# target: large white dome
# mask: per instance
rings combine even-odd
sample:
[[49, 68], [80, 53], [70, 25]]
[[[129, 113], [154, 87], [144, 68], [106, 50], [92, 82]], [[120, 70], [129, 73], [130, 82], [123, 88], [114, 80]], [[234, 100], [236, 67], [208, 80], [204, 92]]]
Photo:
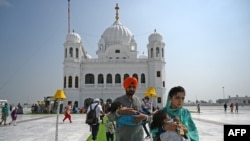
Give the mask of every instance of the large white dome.
[[72, 33], [68, 33], [66, 36], [66, 41], [68, 41], [76, 43], [80, 43], [81, 42], [81, 38], [80, 35], [74, 32], [70, 32]]
[[117, 43], [121, 44], [120, 43], [124, 44], [129, 43], [133, 35], [131, 31], [125, 26], [123, 26], [119, 20], [116, 20], [112, 25], [105, 30], [101, 37], [104, 39], [105, 43], [117, 44]]

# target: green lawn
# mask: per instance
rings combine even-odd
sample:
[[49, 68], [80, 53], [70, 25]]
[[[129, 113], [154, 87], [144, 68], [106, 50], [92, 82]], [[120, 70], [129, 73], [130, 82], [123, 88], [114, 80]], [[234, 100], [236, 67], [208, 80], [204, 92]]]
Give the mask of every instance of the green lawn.
[[[97, 138], [97, 140], [95, 141], [107, 141], [106, 138], [106, 132], [105, 125], [107, 117], [105, 116], [103, 119], [103, 125], [101, 122], [100, 124], [98, 133]], [[92, 141], [92, 135], [90, 135], [87, 139], [87, 141]], [[115, 138], [114, 139], [115, 141]]]

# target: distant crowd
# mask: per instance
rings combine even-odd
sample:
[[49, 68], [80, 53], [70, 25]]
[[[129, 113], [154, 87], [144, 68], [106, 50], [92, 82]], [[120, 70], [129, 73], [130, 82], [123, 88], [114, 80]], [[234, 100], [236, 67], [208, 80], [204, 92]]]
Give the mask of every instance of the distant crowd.
[[[229, 108], [230, 106], [230, 112], [233, 113], [233, 112], [238, 113], [238, 109], [239, 105], [236, 101], [235, 105], [234, 103], [230, 103]], [[224, 104], [224, 111], [227, 112], [227, 108], [228, 106], [226, 102]]]
[[[0, 125], [9, 125], [13, 124], [15, 126], [16, 124], [17, 114], [23, 114], [23, 108], [19, 102], [17, 106], [15, 106], [12, 104], [8, 105], [8, 103], [4, 103], [6, 104], [2, 107], [1, 112], [2, 116], [1, 114], [1, 120]], [[8, 116], [11, 116], [11, 121], [9, 123], [7, 122]]]

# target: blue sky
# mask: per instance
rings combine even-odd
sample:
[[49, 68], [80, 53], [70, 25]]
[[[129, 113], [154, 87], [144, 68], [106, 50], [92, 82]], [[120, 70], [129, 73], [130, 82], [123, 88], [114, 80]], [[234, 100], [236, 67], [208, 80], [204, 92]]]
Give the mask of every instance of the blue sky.
[[[186, 88], [186, 100], [215, 100], [223, 97], [223, 86], [225, 91], [225, 96], [250, 96], [250, 0], [157, 0], [159, 1], [145, 0], [128, 1], [120, 0], [71, 0], [71, 29], [80, 34], [86, 51], [94, 58], [96, 58], [97, 43], [105, 29], [112, 25], [115, 20], [115, 4], [118, 3], [120, 8], [119, 13], [121, 23], [130, 29], [133, 33], [138, 46], [139, 55], [147, 51], [148, 36], [156, 29], [163, 37], [164, 42], [166, 43], [165, 50], [167, 91], [174, 86], [180, 85]], [[43, 96], [49, 96], [54, 95], [55, 91], [62, 88], [63, 80], [63, 45], [67, 32], [67, 10], [68, 4], [67, 0], [0, 0], [0, 64], [1, 68], [0, 79], [0, 98], [7, 98], [11, 103], [24, 102], [34, 102], [38, 100], [43, 100]]]

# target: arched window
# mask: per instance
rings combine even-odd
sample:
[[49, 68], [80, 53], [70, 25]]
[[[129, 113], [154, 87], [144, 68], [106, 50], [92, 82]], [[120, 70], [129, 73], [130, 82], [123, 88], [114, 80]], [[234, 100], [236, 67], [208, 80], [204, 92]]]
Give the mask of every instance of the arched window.
[[115, 50], [115, 53], [120, 53], [120, 50]]
[[134, 51], [135, 50], [135, 46], [133, 44], [131, 47], [131, 51]]
[[73, 57], [73, 49], [74, 48], [70, 47], [70, 53], [69, 51], [70, 57]]
[[92, 74], [86, 74], [85, 79], [85, 84], [94, 84], [94, 75]]
[[162, 47], [162, 56], [164, 59], [164, 49]]
[[68, 81], [68, 88], [72, 88], [72, 76], [69, 76]]
[[107, 84], [112, 84], [112, 75], [111, 74], [107, 74], [107, 82], [106, 80]]
[[67, 79], [65, 75], [64, 77], [64, 88], [66, 88], [66, 79]]
[[143, 72], [141, 75], [141, 83], [144, 83], [145, 85], [145, 74]]
[[75, 79], [75, 88], [78, 88], [79, 81], [78, 80], [78, 76], [76, 76]]
[[99, 74], [98, 77], [98, 84], [103, 84], [104, 82], [103, 74]]
[[125, 80], [128, 76], [129, 78], [129, 74], [124, 74], [124, 79], [122, 80]]
[[151, 54], [150, 52], [151, 55], [151, 59], [153, 56], [153, 48], [151, 48]]
[[65, 50], [65, 58], [67, 58], [67, 47]]
[[115, 77], [115, 83], [121, 83], [121, 78], [120, 74], [116, 74]]
[[133, 74], [133, 78], [134, 76], [138, 81], [138, 75], [137, 74]]
[[103, 44], [100, 45], [100, 50], [103, 50]]
[[76, 58], [80, 57], [79, 56], [79, 51], [77, 47], [76, 49]]
[[160, 53], [160, 51], [159, 47], [156, 47], [156, 57], [159, 57]]

